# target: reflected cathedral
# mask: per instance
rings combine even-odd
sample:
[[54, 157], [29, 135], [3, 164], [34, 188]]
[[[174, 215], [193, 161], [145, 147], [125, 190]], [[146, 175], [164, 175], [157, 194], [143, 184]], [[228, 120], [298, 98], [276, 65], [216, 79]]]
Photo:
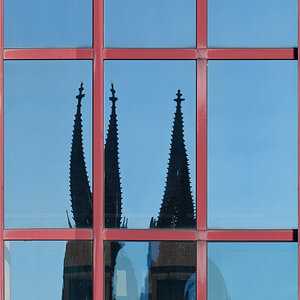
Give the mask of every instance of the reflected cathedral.
[[[195, 282], [196, 248], [194, 242], [149, 242], [147, 261], [148, 273], [146, 277], [142, 293], [138, 297], [136, 280], [133, 267], [126, 253], [122, 252], [123, 243], [114, 241], [104, 243], [105, 261], [105, 300], [130, 299], [152, 300], [169, 299], [182, 300], [195, 298]], [[169, 160], [168, 164], [166, 184], [159, 215], [150, 221], [150, 229], [172, 229], [195, 228], [196, 221], [191, 188], [188, 159], [184, 140], [183, 117], [181, 106], [183, 99], [180, 90], [178, 90], [176, 101], [176, 108], [173, 127]], [[70, 191], [72, 212], [75, 228], [91, 228], [93, 223], [93, 212], [92, 195], [86, 169], [82, 135], [81, 102], [85, 95], [82, 93], [84, 89], [82, 82], [76, 97], [77, 103], [72, 140], [70, 164]], [[105, 228], [127, 228], [127, 219], [122, 216], [122, 198], [119, 159], [118, 128], [117, 124], [116, 101], [119, 99], [115, 96], [116, 92], [112, 83], [110, 100], [112, 105], [104, 151], [105, 209]], [[92, 299], [92, 243], [88, 241], [68, 241], [66, 247], [64, 266], [62, 300]], [[127, 276], [126, 295], [119, 297], [116, 292], [118, 278], [116, 271], [120, 275], [126, 272]], [[68, 215], [69, 228], [73, 228]]]

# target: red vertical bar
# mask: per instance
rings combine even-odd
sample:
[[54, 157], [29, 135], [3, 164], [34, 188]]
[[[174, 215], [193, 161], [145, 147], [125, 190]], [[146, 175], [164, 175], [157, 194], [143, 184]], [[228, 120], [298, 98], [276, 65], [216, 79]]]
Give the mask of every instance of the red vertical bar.
[[104, 281], [103, 242], [102, 232], [103, 224], [103, 161], [103, 62], [102, 58], [103, 38], [103, 22], [104, 17], [103, 8], [104, 5], [103, 0], [94, 0], [94, 12], [93, 31], [94, 35], [93, 44], [94, 51], [93, 72], [93, 148], [93, 167], [94, 174], [93, 179], [94, 183], [93, 188], [94, 201], [93, 212], [94, 239], [93, 268], [94, 273], [93, 284], [93, 299], [98, 300], [103, 299], [104, 291]]
[[4, 198], [3, 191], [3, 181], [4, 183], [3, 176], [4, 171], [3, 168], [3, 159], [4, 161], [3, 155], [4, 151], [3, 150], [4, 146], [3, 121], [4, 123], [3, 116], [3, 90], [4, 86], [3, 79], [3, 40], [3, 0], [0, 0], [0, 52], [1, 50], [0, 59], [0, 188], [1, 186], [0, 195], [0, 243], [1, 241], [0, 248], [0, 299], [4, 299], [4, 244], [3, 240], [4, 220], [4, 205], [3, 196]]
[[299, 160], [300, 154], [300, 141], [299, 143], [300, 137], [300, 66], [299, 62], [300, 48], [299, 50], [300, 44], [300, 0], [298, 0], [298, 299], [300, 299], [300, 249], [299, 245], [300, 235], [300, 188], [300, 158]]
[[207, 242], [205, 241], [198, 241], [197, 244], [197, 300], [206, 300], [207, 298]]
[[207, 0], [197, 0], [197, 48], [207, 48]]
[[207, 61], [204, 59], [198, 59], [197, 62], [197, 204], [196, 208], [197, 214], [197, 230], [206, 230], [207, 226], [207, 107], [206, 103], [207, 87]]

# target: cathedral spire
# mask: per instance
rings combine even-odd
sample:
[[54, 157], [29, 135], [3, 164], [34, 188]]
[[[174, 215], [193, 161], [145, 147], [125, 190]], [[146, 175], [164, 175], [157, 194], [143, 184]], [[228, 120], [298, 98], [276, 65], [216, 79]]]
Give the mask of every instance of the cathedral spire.
[[116, 92], [112, 83], [110, 91], [111, 91], [112, 95], [109, 99], [112, 103], [111, 112], [108, 129], [107, 137], [105, 145], [105, 228], [121, 228], [121, 214], [122, 204], [121, 187], [119, 167], [118, 135], [117, 121], [116, 108], [116, 102], [118, 99], [115, 95]]
[[71, 148], [70, 169], [70, 190], [72, 210], [76, 228], [85, 228], [92, 227], [92, 195], [89, 184], [85, 162], [84, 152], [83, 148], [81, 110], [81, 102], [85, 95], [82, 93], [84, 89], [82, 82], [79, 89], [79, 93], [76, 97], [78, 101], [73, 130], [72, 144]]
[[195, 226], [195, 220], [194, 205], [192, 196], [188, 160], [185, 146], [183, 128], [183, 119], [181, 109], [181, 103], [183, 100], [180, 90], [177, 91], [177, 98], [173, 100], [177, 103], [172, 134], [170, 153], [167, 175], [166, 185], [159, 215], [154, 225], [158, 228], [190, 228]]

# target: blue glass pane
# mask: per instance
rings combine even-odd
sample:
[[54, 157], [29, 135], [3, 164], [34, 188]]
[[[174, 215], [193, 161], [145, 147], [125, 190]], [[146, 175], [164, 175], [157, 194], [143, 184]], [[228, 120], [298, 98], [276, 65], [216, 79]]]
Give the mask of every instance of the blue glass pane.
[[[195, 191], [196, 185], [195, 178], [196, 122], [196, 66], [195, 61], [142, 61], [126, 61], [113, 60], [104, 62], [104, 88], [105, 172], [105, 226], [117, 228], [126, 224], [129, 228], [148, 228], [156, 224], [159, 228], [188, 228], [195, 227]], [[179, 96], [185, 100], [173, 101]], [[178, 90], [182, 91], [180, 96]]]
[[292, 243], [258, 242], [252, 243], [246, 242], [242, 243], [230, 242], [219, 242], [215, 243], [208, 243], [208, 300], [254, 300], [264, 300], [268, 299], [277, 300], [294, 300], [298, 299], [297, 291], [298, 273], [297, 243]]
[[4, 48], [24, 48], [71, 47], [77, 48], [88, 47], [92, 47], [92, 0], [26, 0], [4, 0]]
[[[6, 61], [4, 65], [4, 176], [5, 227], [10, 228], [54, 227], [58, 228], [79, 227], [90, 227], [92, 216], [91, 178], [92, 166], [92, 62], [84, 60], [78, 61], [62, 61]], [[77, 96], [81, 81], [83, 84], [85, 96], [81, 101], [81, 107], [77, 115], [78, 101]], [[70, 221], [68, 225], [68, 214]]]
[[156, 299], [161, 300], [168, 299], [179, 300], [183, 299], [188, 300], [196, 300], [196, 242], [175, 242], [165, 241], [143, 242], [136, 242], [104, 241], [105, 265], [105, 300], [115, 299], [118, 300], [143, 300]]
[[209, 61], [208, 67], [208, 228], [297, 228], [297, 184], [298, 176], [297, 165], [298, 159], [297, 152], [298, 144], [297, 61]]
[[298, 43], [298, 1], [296, 0], [239, 0], [208, 0], [208, 47], [213, 48], [244, 47], [248, 48], [259, 47], [297, 47]]
[[92, 300], [92, 272], [93, 268], [92, 263], [92, 241], [6, 241], [4, 244], [4, 256], [5, 300], [21, 300], [25, 299], [36, 300], [45, 300], [62, 299], [60, 300], [79, 299]]
[[193, 48], [196, 44], [196, 0], [166, 0], [162, 1], [158, 0], [104, 0], [105, 23], [104, 28], [105, 48]]

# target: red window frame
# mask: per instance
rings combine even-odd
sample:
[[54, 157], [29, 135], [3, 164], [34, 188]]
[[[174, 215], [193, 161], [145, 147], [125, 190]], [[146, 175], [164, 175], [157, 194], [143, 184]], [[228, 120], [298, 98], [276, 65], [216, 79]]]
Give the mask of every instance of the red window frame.
[[[93, 240], [93, 278], [94, 300], [103, 299], [104, 285], [103, 240], [112, 240], [142, 241], [161, 240], [181, 240], [197, 242], [197, 300], [207, 300], [207, 242], [212, 241], [276, 241], [295, 242], [299, 240], [300, 214], [300, 192], [298, 188], [298, 229], [290, 230], [207, 230], [207, 105], [207, 60], [230, 59], [280, 59], [297, 60], [299, 56], [300, 29], [298, 32], [298, 48], [280, 49], [207, 49], [207, 0], [197, 0], [197, 49], [104, 49], [103, 34], [104, 0], [94, 0], [93, 9], [93, 48], [85, 49], [3, 49], [3, 0], [0, 0], [0, 72], [1, 76], [0, 83], [0, 231], [0, 270], [4, 269], [3, 250], [3, 242], [9, 240]], [[103, 147], [104, 141], [103, 118], [103, 62], [110, 59], [184, 59], [197, 61], [197, 206], [197, 228], [193, 230], [180, 230], [176, 231], [162, 230], [130, 230], [120, 229], [110, 230], [104, 229], [103, 222]], [[93, 229], [82, 230], [78, 229], [20, 229], [14, 230], [4, 228], [3, 199], [3, 60], [21, 60], [50, 59], [88, 59], [93, 60], [93, 111], [94, 115], [93, 126], [93, 165], [94, 225]], [[0, 298], [4, 300], [4, 272], [0, 272]], [[298, 156], [300, 157], [299, 145], [300, 135], [300, 104], [298, 100]], [[300, 284], [300, 250], [298, 246], [298, 292]], [[300, 98], [300, 66], [298, 60], [298, 99]], [[298, 187], [300, 183], [300, 160], [298, 160]], [[298, 0], [298, 25], [300, 22], [300, 0]]]

